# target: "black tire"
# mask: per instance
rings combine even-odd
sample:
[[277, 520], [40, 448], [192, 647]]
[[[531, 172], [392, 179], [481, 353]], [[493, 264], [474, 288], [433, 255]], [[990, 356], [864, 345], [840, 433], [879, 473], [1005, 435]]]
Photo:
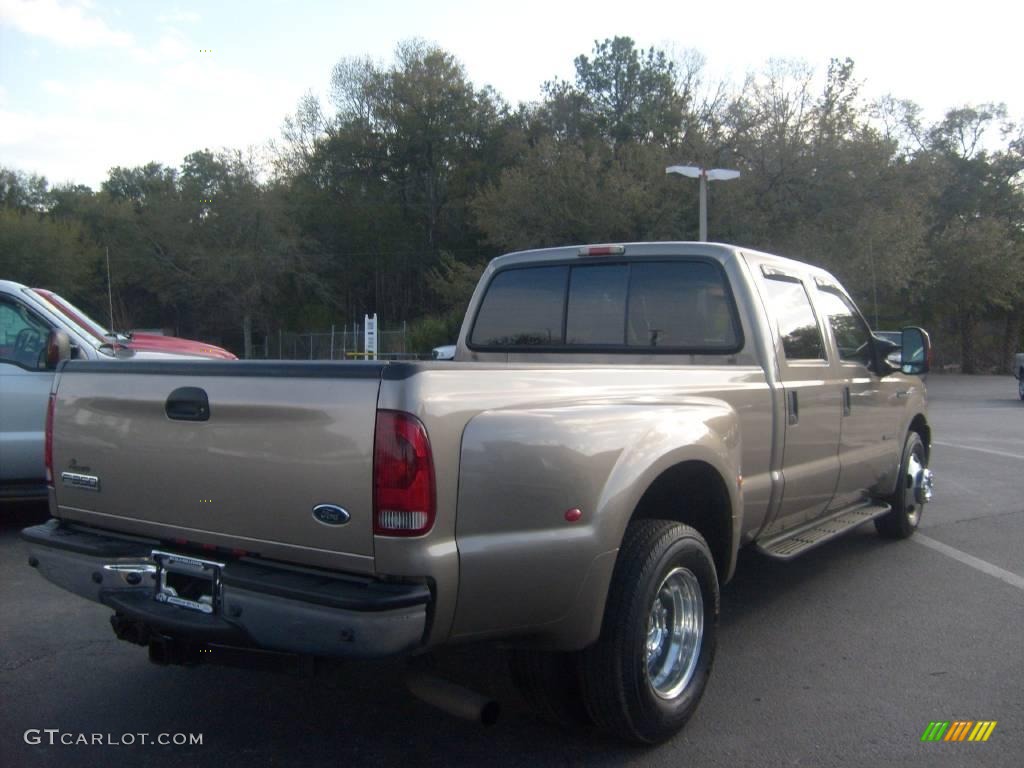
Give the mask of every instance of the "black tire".
[[545, 721], [562, 727], [579, 728], [592, 724], [583, 703], [578, 670], [578, 654], [516, 649], [509, 652], [509, 666], [512, 679], [517, 688], [533, 711]]
[[894, 494], [887, 499], [892, 508], [890, 512], [875, 519], [874, 523], [878, 534], [884, 538], [895, 539], [905, 539], [913, 535], [919, 524], [924, 505], [914, 499], [912, 489], [913, 480], [908, 468], [914, 457], [924, 467], [928, 467], [924, 445], [919, 434], [915, 432], [909, 432], [906, 439], [899, 470], [899, 480]]
[[[720, 600], [717, 574], [709, 548], [700, 534], [691, 527], [665, 520], [639, 520], [628, 526], [616, 564], [608, 596], [601, 634], [597, 642], [581, 652], [580, 665], [583, 699], [592, 720], [598, 727], [630, 742], [648, 744], [664, 741], [679, 731], [694, 712], [705, 690], [715, 655]], [[658, 695], [649, 676], [646, 655], [650, 617], [664, 583], [674, 573], [685, 578], [695, 577], [703, 616], [703, 632], [695, 647], [695, 664], [682, 689], [668, 697]]]

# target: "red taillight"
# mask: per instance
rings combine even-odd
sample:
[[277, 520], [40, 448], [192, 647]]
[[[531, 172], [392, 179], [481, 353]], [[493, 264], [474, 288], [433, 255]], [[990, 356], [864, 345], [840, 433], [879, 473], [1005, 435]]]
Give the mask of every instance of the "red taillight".
[[374, 511], [374, 534], [390, 536], [418, 536], [427, 533], [433, 526], [436, 510], [434, 471], [429, 441], [423, 424], [415, 417], [407, 413], [392, 411], [381, 411], [377, 413], [374, 449]]
[[45, 425], [44, 459], [45, 467], [45, 475], [46, 481], [49, 486], [53, 486], [53, 430], [56, 398], [55, 394], [50, 394], [48, 402]]

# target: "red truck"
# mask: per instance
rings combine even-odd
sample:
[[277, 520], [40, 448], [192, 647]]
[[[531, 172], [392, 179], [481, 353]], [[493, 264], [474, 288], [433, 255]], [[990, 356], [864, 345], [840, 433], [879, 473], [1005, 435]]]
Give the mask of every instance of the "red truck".
[[55, 309], [59, 313], [73, 322], [103, 345], [115, 341], [118, 345], [137, 351], [141, 350], [235, 360], [237, 356], [220, 347], [199, 341], [157, 334], [136, 332], [121, 335], [109, 331], [62, 297], [46, 289], [32, 288], [32, 292]]

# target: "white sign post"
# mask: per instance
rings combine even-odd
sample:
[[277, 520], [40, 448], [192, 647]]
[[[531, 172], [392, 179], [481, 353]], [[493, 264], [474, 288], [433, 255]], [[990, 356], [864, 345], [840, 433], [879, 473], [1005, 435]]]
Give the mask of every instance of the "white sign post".
[[364, 347], [367, 358], [377, 359], [377, 315], [376, 313], [371, 317], [368, 315], [364, 315]]

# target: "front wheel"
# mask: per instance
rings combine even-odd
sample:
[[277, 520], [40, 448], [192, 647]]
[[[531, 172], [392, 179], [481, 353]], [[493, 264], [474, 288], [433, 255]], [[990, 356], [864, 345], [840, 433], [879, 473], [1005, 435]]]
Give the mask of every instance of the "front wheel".
[[889, 500], [892, 507], [891, 511], [875, 519], [876, 531], [885, 538], [902, 539], [910, 537], [919, 525], [924, 506], [932, 497], [932, 473], [927, 467], [927, 459], [924, 444], [919, 434], [911, 431], [907, 436], [901, 462], [899, 479], [895, 493]]
[[642, 520], [629, 524], [620, 550], [608, 596], [601, 635], [597, 642], [581, 653], [582, 696], [591, 719], [599, 727], [634, 743], [658, 744], [678, 732], [694, 712], [704, 692], [710, 674], [716, 646], [719, 611], [719, 586], [713, 558], [703, 537], [691, 527], [665, 520]]

